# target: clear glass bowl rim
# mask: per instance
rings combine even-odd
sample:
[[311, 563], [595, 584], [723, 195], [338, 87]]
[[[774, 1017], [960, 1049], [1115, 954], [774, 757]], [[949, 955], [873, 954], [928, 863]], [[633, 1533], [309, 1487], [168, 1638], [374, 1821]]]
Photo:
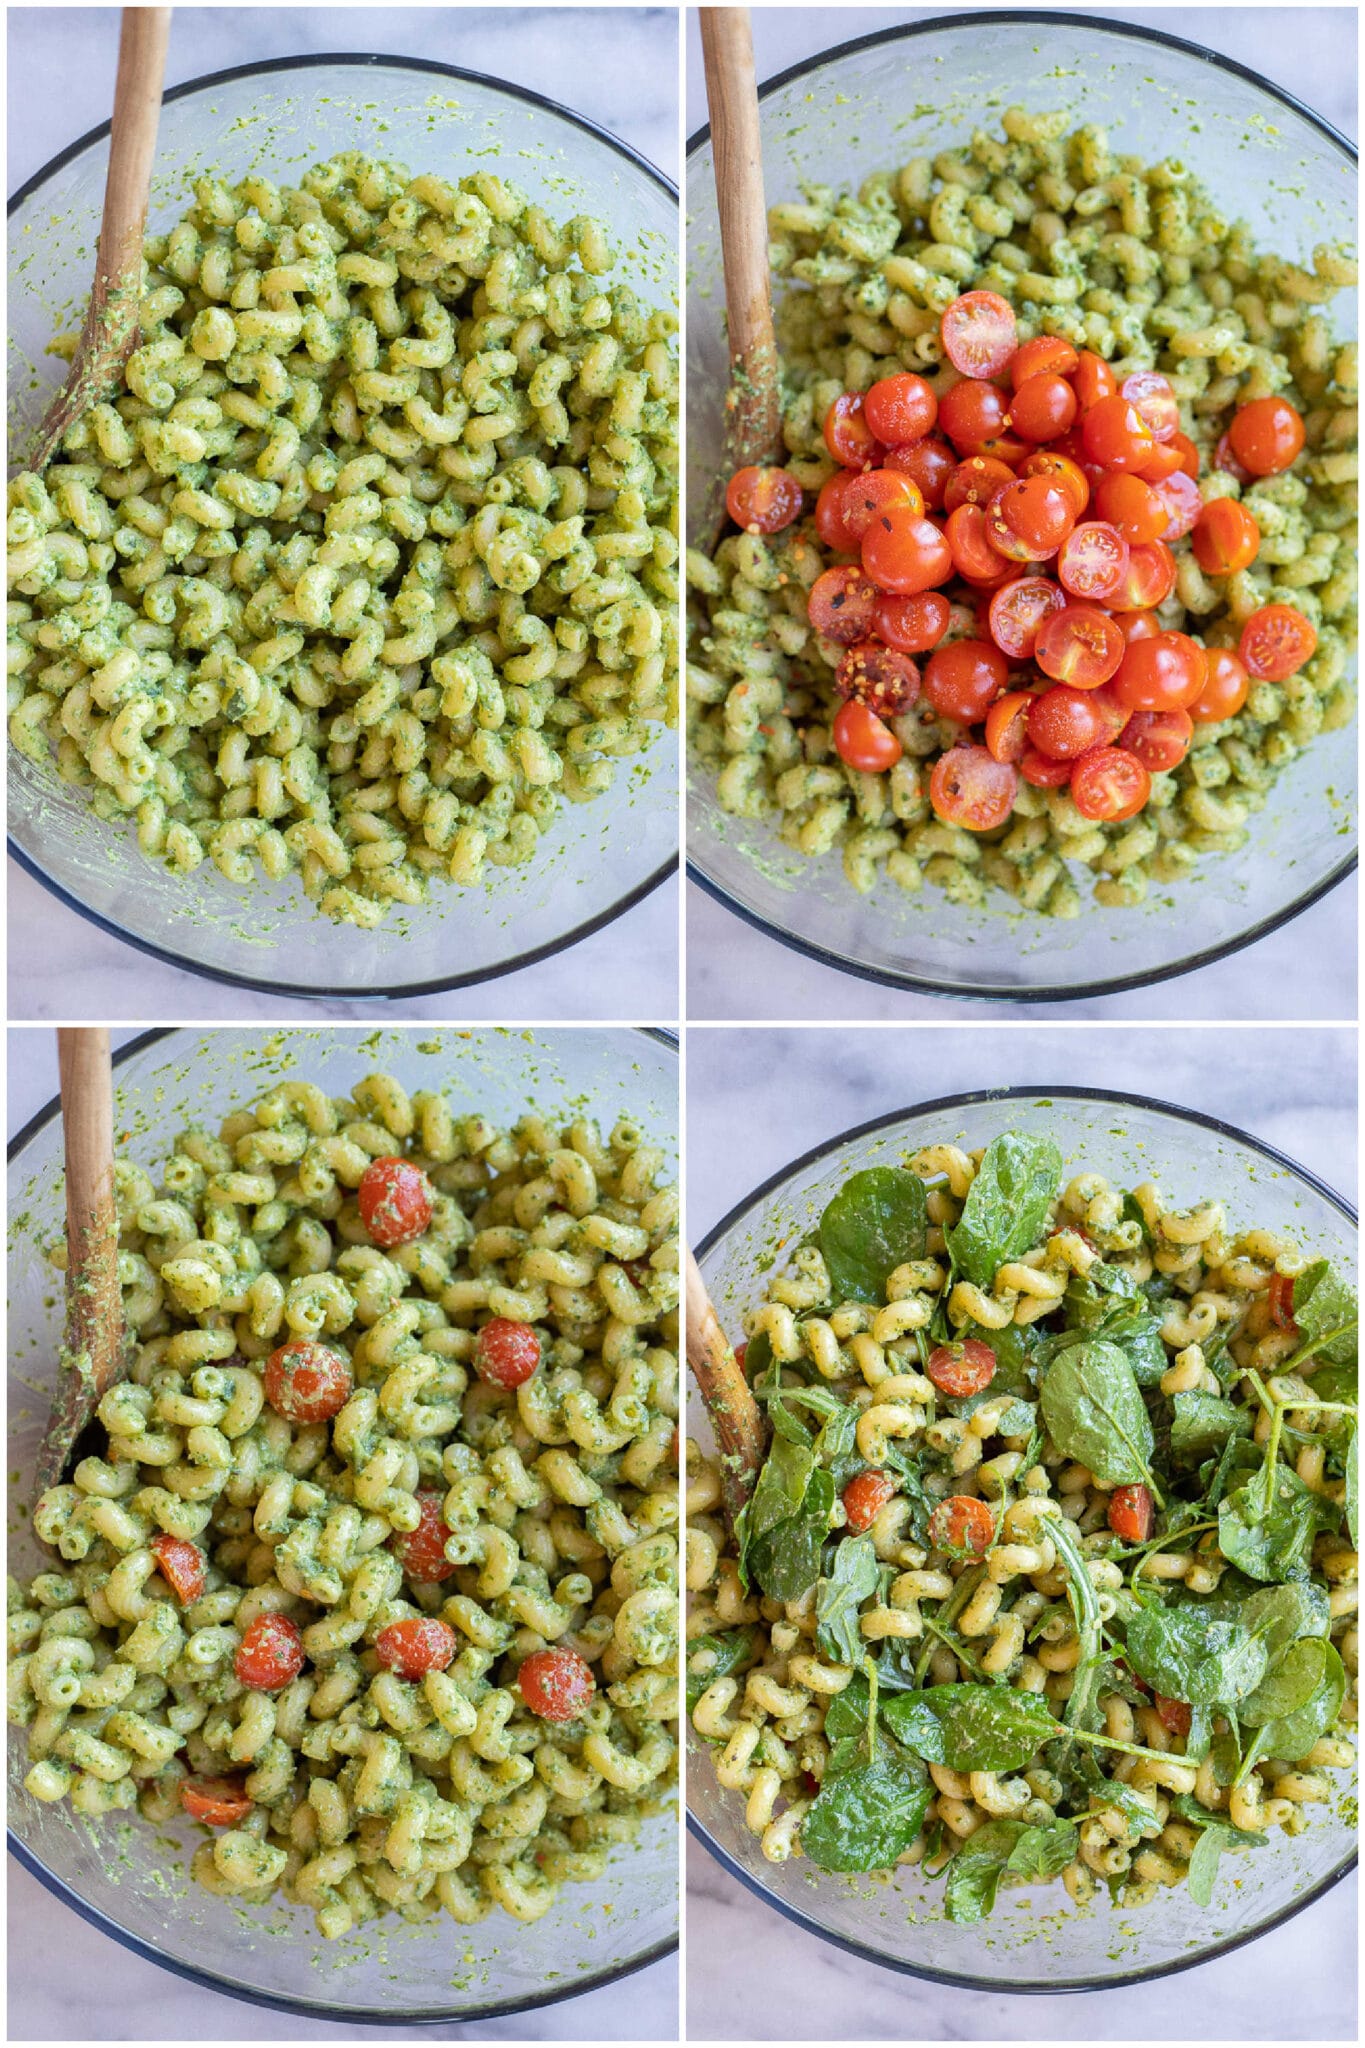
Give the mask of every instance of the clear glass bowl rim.
[[[295, 1997], [265, 1995], [171, 1959], [74, 1894], [64, 1882], [42, 1864], [11, 1827], [7, 1828], [9, 1848], [19, 1865], [65, 1906], [121, 1947], [176, 1977], [256, 2006], [336, 2022], [384, 2027], [465, 2024], [505, 2018], [548, 2007], [613, 1985], [675, 1952], [680, 1944], [677, 1934], [613, 1968], [533, 1998], [494, 2003], [466, 2016], [454, 2011], [448, 2014], [360, 2011]], [[54, 1096], [32, 1116], [7, 1145], [7, 1165], [13, 1165], [24, 1153], [33, 1137], [61, 1115], [60, 1096]], [[142, 1032], [112, 1053], [114, 1069], [156, 1043], [200, 1027], [159, 1027]], [[678, 1055], [677, 1034], [656, 1027], [630, 1027]], [[254, 72], [285, 66], [261, 65], [249, 67]], [[425, 65], [416, 67], [441, 70], [446, 67]]]
[[[166, 90], [164, 104], [241, 79], [338, 65], [366, 69], [388, 67], [460, 80], [489, 89], [558, 116], [620, 155], [676, 200], [679, 189], [657, 166], [617, 135], [562, 104], [527, 87], [477, 71], [432, 60], [376, 53], [336, 52], [266, 60], [207, 73]], [[666, 861], [607, 908], [553, 940], [473, 972], [367, 990], [362, 996], [347, 988], [309, 987], [309, 1000], [336, 998], [371, 1001], [411, 1000], [477, 986], [538, 964], [590, 937], [638, 905], [678, 870], [677, 858]], [[286, 981], [249, 976], [204, 964], [135, 934], [88, 906], [52, 876], [10, 834], [7, 849], [17, 865], [67, 908], [110, 936], [148, 956], [209, 981], [270, 995], [297, 994]], [[110, 135], [112, 122], [104, 121], [62, 149], [28, 179], [7, 202], [7, 218], [69, 162]]]
[[[799, 1173], [853, 1141], [870, 1137], [907, 1118], [1003, 1104], [1012, 1100], [1066, 1100], [1156, 1113], [1204, 1128], [1247, 1147], [1312, 1190], [1356, 1226], [1358, 1211], [1322, 1179], [1282, 1152], [1227, 1121], [1163, 1100], [1131, 1092], [1039, 1083], [1035, 1085], [966, 1091], [885, 1112], [819, 1143], [771, 1174], [703, 1235], [694, 1248], [698, 1262], [761, 1201]], [[1193, 1969], [1214, 1958], [1228, 1955], [1293, 1919], [1355, 1870], [1359, 1852], [1354, 1849], [1308, 1892], [1254, 1928], [1219, 1943], [1214, 1950], [1097, 1981], [1073, 1978], [1023, 1984], [993, 1975], [989, 1981], [891, 1958], [876, 1948], [832, 1932], [815, 1919], [774, 1896], [731, 1858], [689, 1809], [687, 1830], [743, 1888], [802, 1930], [839, 1949], [897, 1974], [965, 1989], [989, 1989], [1019, 1995], [1117, 1991]]]
[[[802, 956], [841, 974], [877, 985], [950, 998], [960, 1002], [1009, 1002], [1033, 1006], [1080, 997], [1094, 998], [1146, 988], [1222, 960], [1268, 936], [1317, 903], [1356, 869], [1359, 855], [1353, 850], [1327, 875], [1288, 904], [1229, 939], [1184, 958], [1144, 972], [1052, 987], [946, 988], [931, 977], [856, 964], [786, 928], [738, 901], [689, 855], [686, 865], [687, 878], [718, 904], [756, 930]], [[840, 43], [784, 69], [758, 86], [759, 102], [792, 82], [858, 52], [949, 28], [967, 30], [1013, 24], [1082, 28], [1102, 36], [1161, 45], [1212, 65], [1243, 80], [1288, 107], [1329, 139], [1354, 166], [1359, 160], [1356, 147], [1320, 115], [1295, 96], [1244, 64], [1166, 31], [1100, 16], [1024, 9], [1005, 9], [989, 12], [971, 12], [893, 26]], [[710, 141], [709, 122], [687, 138], [686, 164]]]

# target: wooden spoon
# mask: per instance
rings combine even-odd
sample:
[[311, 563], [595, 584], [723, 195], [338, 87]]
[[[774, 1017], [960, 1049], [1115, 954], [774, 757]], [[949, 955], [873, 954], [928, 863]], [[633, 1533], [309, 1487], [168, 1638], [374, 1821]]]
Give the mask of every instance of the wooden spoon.
[[699, 10], [724, 268], [731, 378], [726, 398], [725, 477], [747, 464], [767, 464], [782, 458], [781, 407], [770, 292], [769, 254], [756, 83], [749, 12], [746, 8], [704, 7]]
[[29, 463], [39, 473], [46, 467], [67, 431], [84, 412], [110, 395], [140, 337], [142, 256], [152, 165], [161, 101], [171, 9], [127, 6], [123, 11], [109, 159], [94, 282], [80, 339], [65, 382], [39, 426]]
[[693, 1253], [687, 1249], [685, 1267], [686, 1355], [711, 1417], [721, 1455], [721, 1484], [726, 1515], [731, 1528], [749, 1497], [764, 1455], [767, 1428], [733, 1351], [725, 1338]]
[[112, 1080], [108, 1031], [102, 1028], [64, 1028], [57, 1031], [64, 1142], [67, 1227], [66, 1321], [52, 1410], [37, 1461], [37, 1490], [41, 1492], [61, 1478], [74, 1446], [105, 1391], [124, 1375], [125, 1365], [123, 1312], [118, 1277], [118, 1221], [114, 1194]]

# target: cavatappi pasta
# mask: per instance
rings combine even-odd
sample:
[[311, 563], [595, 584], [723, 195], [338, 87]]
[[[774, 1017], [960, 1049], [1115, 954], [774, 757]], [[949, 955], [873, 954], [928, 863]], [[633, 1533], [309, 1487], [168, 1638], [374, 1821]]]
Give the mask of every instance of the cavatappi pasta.
[[142, 851], [186, 876], [209, 860], [234, 884], [294, 872], [328, 916], [369, 926], [424, 898], [432, 875], [478, 886], [487, 868], [529, 863], [562, 802], [590, 801], [672, 712], [677, 670], [676, 381], [671, 319], [610, 278], [615, 259], [601, 223], [582, 214], [562, 224], [489, 169], [454, 180], [349, 153], [306, 172], [295, 189], [253, 175], [232, 186], [205, 176], [183, 221], [148, 242], [140, 337], [121, 394], [80, 418], [45, 475], [19, 474], [9, 489], [11, 739], [21, 753], [86, 791], [100, 817], [134, 820]]
[[[1302, 1831], [1312, 1805], [1336, 1797], [1330, 1773], [1355, 1761], [1358, 1563], [1346, 1474], [1354, 1457], [1356, 1304], [1350, 1284], [1274, 1231], [1234, 1228], [1218, 1199], [1174, 1210], [1151, 1181], [1126, 1191], [1087, 1169], [1065, 1174], [1055, 1146], [1007, 1132], [981, 1154], [943, 1145], [848, 1181], [823, 1221], [744, 1319], [747, 1373], [772, 1427], [769, 1453], [733, 1538], [722, 1519], [719, 1464], [690, 1441], [686, 1469], [687, 1698], [692, 1724], [770, 1861], [803, 1854], [827, 1870], [885, 1870], [902, 1863], [945, 1878], [949, 1918], [980, 1919], [1001, 1880], [1058, 1877], [1079, 1905], [1103, 1887], [1126, 1908], [1185, 1881], [1206, 1906], [1219, 1853]], [[890, 1215], [899, 1218], [906, 1256], [889, 1267]]]
[[191, 1866], [202, 1885], [254, 1905], [278, 1893], [310, 1907], [331, 1939], [382, 1912], [476, 1923], [497, 1906], [526, 1922], [547, 1912], [564, 1882], [593, 1879], [665, 1797], [675, 1771], [677, 1666], [677, 1275], [675, 1191], [659, 1184], [664, 1155], [630, 1122], [603, 1135], [585, 1115], [563, 1129], [530, 1109], [510, 1131], [374, 1073], [346, 1100], [288, 1080], [211, 1131], [183, 1131], [158, 1184], [137, 1165], [119, 1163], [120, 1275], [131, 1342], [129, 1375], [98, 1404], [108, 1446], [39, 1498], [33, 1520], [54, 1564], [9, 1594], [10, 1715], [28, 1734], [27, 1793], [95, 1817], [134, 1808], [156, 1823], [188, 1811], [212, 1825]]
[[[1079, 868], [1091, 869], [1098, 902], [1122, 907], [1190, 874], [1200, 855], [1240, 846], [1276, 775], [1320, 733], [1350, 719], [1355, 648], [1356, 345], [1335, 340], [1322, 308], [1357, 275], [1352, 254], [1336, 244], [1316, 249], [1310, 268], [1262, 251], [1174, 159], [1152, 165], [1115, 153], [1102, 129], [1015, 108], [1003, 114], [1003, 130], [870, 178], [856, 194], [815, 183], [769, 212], [783, 377], [785, 468], [807, 491], [807, 516], [779, 533], [730, 532], [712, 556], [690, 549], [685, 563], [691, 598], [687, 683], [691, 757], [734, 817], [771, 821], [783, 843], [806, 856], [839, 853], [849, 884], [866, 894], [884, 877], [911, 894], [929, 882], [960, 904], [981, 905], [999, 888], [1031, 911], [1069, 918], [1080, 914]], [[1239, 497], [1261, 530], [1254, 567], [1225, 576], [1204, 575], [1186, 538], [1173, 543], [1178, 581], [1156, 617], [1211, 648], [1236, 648], [1246, 620], [1268, 603], [1297, 607], [1317, 631], [1317, 651], [1287, 682], [1255, 682], [1240, 714], [1196, 727], [1191, 751], [1173, 772], [1156, 774], [1144, 810], [1121, 824], [1094, 823], [1063, 788], [1020, 786], [1008, 824], [982, 835], [937, 817], [929, 802], [929, 768], [964, 732], [922, 700], [888, 723], [904, 752], [887, 773], [859, 773], [834, 750], [835, 672], [844, 651], [809, 625], [806, 598], [828, 561], [810, 521], [816, 493], [836, 469], [821, 432], [831, 402], [904, 369], [925, 377], [940, 396], [952, 380], [939, 335], [940, 314], [960, 293], [983, 289], [1003, 296], [1017, 315], [1019, 340], [1053, 334], [1106, 359], [1118, 374], [1159, 369], [1179, 398], [1180, 424], [1200, 454], [1203, 501]], [[1292, 471], [1243, 483], [1217, 460], [1218, 444], [1237, 404], [1277, 393], [1303, 413], [1307, 447]], [[944, 644], [982, 634], [975, 610], [955, 602]]]

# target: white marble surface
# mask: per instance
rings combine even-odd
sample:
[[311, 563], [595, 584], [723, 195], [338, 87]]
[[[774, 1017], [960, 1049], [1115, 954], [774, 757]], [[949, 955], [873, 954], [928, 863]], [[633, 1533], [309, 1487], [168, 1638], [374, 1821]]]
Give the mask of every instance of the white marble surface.
[[[1047, 1005], [1048, 1017], [1343, 1019], [1357, 1015], [1357, 892], [1353, 882], [1342, 886], [1285, 929], [1222, 962], [1147, 990], [1070, 1004]], [[858, 1018], [901, 1021], [981, 1015], [1021, 1017], [1039, 1014], [1028, 1005], [1009, 1003], [978, 1007], [859, 982], [800, 956], [751, 928], [692, 885], [687, 892], [687, 1006], [690, 1017], [711, 1019]], [[1159, 29], [1226, 55], [1271, 78], [1351, 138], [1357, 133], [1355, 10], [1318, 7], [1072, 8]], [[942, 15], [946, 8], [793, 8], [777, 6], [752, 11], [756, 68], [760, 81], [825, 49], [893, 25]], [[707, 120], [696, 13], [691, 9], [687, 29], [686, 128], [690, 135]]]
[[[106, 935], [63, 906], [11, 862], [9, 866], [9, 961], [9, 1016], [37, 1019], [267, 1019], [287, 1013], [363, 1018], [384, 1014], [488, 1020], [508, 1018], [674, 1019], [677, 1014], [678, 885], [672, 880], [592, 938], [525, 971], [451, 996], [386, 1005], [332, 1002], [295, 1004], [218, 985], [158, 962]], [[423, 57], [506, 79], [560, 101], [626, 140], [676, 181], [678, 169], [677, 18], [673, 8], [200, 7], [178, 8], [172, 20], [167, 85], [259, 59], [342, 51]], [[8, 179], [11, 192], [64, 146], [109, 117], [120, 19], [116, 7], [11, 8], [8, 15]]]
[[[271, 2041], [409, 2039], [433, 2039], [446, 2030], [429, 2028], [370, 2028], [306, 2020], [250, 2005], [187, 1983], [128, 1952], [75, 1915], [10, 1858], [8, 1866], [8, 2039], [33, 2041]], [[675, 1954], [623, 1981], [521, 2016], [459, 2027], [460, 2039], [519, 2041], [674, 2041], [678, 2031], [679, 1963]], [[55, 1034], [47, 1028], [10, 1028], [7, 1034], [7, 1132], [11, 1137], [57, 1093]], [[114, 1048], [136, 1033], [116, 1030], [110, 1034]]]
[[[694, 1242], [752, 1188], [809, 1148], [863, 1121], [923, 1098], [989, 1086], [1067, 1084], [1123, 1088], [1226, 1118], [1306, 1165], [1351, 1200], [1356, 1174], [1356, 1035], [1354, 1030], [1198, 1029], [1139, 1031], [986, 1026], [968, 1033], [947, 1029], [748, 1032], [692, 1028], [687, 1047], [688, 1236]], [[691, 2040], [1354, 2040], [1355, 1880], [1345, 1881], [1301, 1916], [1237, 1953], [1178, 1976], [1120, 1992], [1049, 1998], [962, 1991], [885, 1973], [805, 1934], [731, 1879], [699, 1844], [688, 1840], [688, 2033]]]

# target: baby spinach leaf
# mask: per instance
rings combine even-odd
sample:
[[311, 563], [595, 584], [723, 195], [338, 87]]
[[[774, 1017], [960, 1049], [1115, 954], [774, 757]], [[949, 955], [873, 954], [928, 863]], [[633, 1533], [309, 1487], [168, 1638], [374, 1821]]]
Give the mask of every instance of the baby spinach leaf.
[[1074, 1823], [1060, 1819], [1051, 1823], [1025, 1826], [1010, 1855], [1007, 1867], [1010, 1873], [1026, 1881], [1043, 1881], [1057, 1874], [1075, 1859], [1079, 1844], [1079, 1831]]
[[751, 1545], [778, 1524], [799, 1511], [815, 1468], [813, 1455], [808, 1447], [778, 1437], [773, 1442], [745, 1511], [745, 1532]]
[[1057, 1734], [1058, 1722], [1046, 1697], [1004, 1686], [981, 1684], [948, 1684], [886, 1700], [881, 1711], [888, 1727], [903, 1744], [928, 1760], [962, 1772], [1015, 1770], [1032, 1760], [1045, 1741]]
[[1041, 1881], [1056, 1874], [1074, 1859], [1079, 1839], [1077, 1828], [1066, 1820], [1039, 1827], [1016, 1819], [999, 1819], [987, 1822], [965, 1841], [949, 1864], [945, 1894], [946, 1916], [956, 1924], [973, 1924], [990, 1915], [1001, 1879], [1006, 1873], [1026, 1882]]
[[[1315, 1646], [1322, 1654], [1322, 1674], [1317, 1687], [1305, 1703], [1287, 1715], [1262, 1725], [1256, 1739], [1257, 1753], [1297, 1761], [1305, 1757], [1319, 1739], [1334, 1727], [1345, 1698], [1347, 1681], [1341, 1658], [1334, 1645], [1318, 1637], [1304, 1640]], [[1306, 1646], [1301, 1643], [1294, 1645], [1293, 1654]]]
[[[957, 1335], [964, 1339], [972, 1338], [984, 1343], [994, 1354], [996, 1365], [991, 1384], [980, 1399], [993, 1399], [1006, 1392], [1020, 1395], [1032, 1392], [1032, 1366], [1047, 1340], [1040, 1337], [1036, 1326], [1009, 1324], [999, 1330], [989, 1330], [969, 1318]], [[965, 1414], [970, 1411], [965, 1402], [953, 1404], [953, 1413]]]
[[816, 1598], [816, 1646], [824, 1656], [839, 1664], [856, 1665], [864, 1653], [858, 1622], [860, 1604], [877, 1590], [880, 1569], [871, 1536], [863, 1535], [842, 1540], [835, 1548], [828, 1575], [819, 1579]]
[[923, 1258], [927, 1240], [927, 1211], [924, 1187], [915, 1175], [902, 1168], [878, 1167], [852, 1175], [824, 1210], [819, 1225], [819, 1245], [829, 1272], [834, 1301], [857, 1301], [879, 1306], [884, 1302], [886, 1281], [892, 1270], [908, 1260]]
[[1154, 1485], [1150, 1462], [1154, 1444], [1151, 1422], [1132, 1369], [1121, 1350], [1100, 1339], [1063, 1350], [1048, 1369], [1041, 1388], [1041, 1411], [1050, 1436], [1062, 1455], [1088, 1467], [1102, 1484], [1109, 1486], [1139, 1482]]
[[1157, 1692], [1195, 1707], [1232, 1706], [1253, 1691], [1266, 1672], [1267, 1658], [1264, 1644], [1238, 1623], [1210, 1617], [1193, 1604], [1166, 1609], [1154, 1606], [1140, 1609], [1128, 1622], [1126, 1652], [1129, 1663]]
[[818, 1867], [833, 1871], [869, 1871], [887, 1869], [909, 1848], [919, 1833], [934, 1792], [921, 1767], [908, 1769], [905, 1760], [879, 1755], [873, 1762], [863, 1761], [824, 1779], [818, 1797], [800, 1827], [801, 1847]]
[[1243, 1724], [1254, 1727], [1283, 1720], [1305, 1706], [1321, 1686], [1327, 1670], [1327, 1643], [1322, 1636], [1305, 1636], [1291, 1643], [1278, 1658], [1257, 1687], [1237, 1705], [1237, 1716]]
[[1309, 1581], [1295, 1581], [1257, 1590], [1244, 1599], [1238, 1617], [1246, 1628], [1263, 1641], [1272, 1668], [1292, 1643], [1303, 1637], [1327, 1636], [1330, 1628], [1330, 1609], [1326, 1591]]
[[760, 1383], [771, 1370], [774, 1362], [770, 1338], [765, 1330], [761, 1330], [747, 1341], [744, 1362], [744, 1372], [756, 1394], [760, 1392]]
[[1201, 1456], [1221, 1448], [1231, 1436], [1245, 1436], [1251, 1433], [1251, 1417], [1246, 1409], [1220, 1397], [1200, 1391], [1183, 1391], [1173, 1396], [1170, 1441], [1173, 1454]]
[[1132, 1191], [1125, 1191], [1121, 1211], [1121, 1220], [1125, 1222], [1135, 1222], [1140, 1230], [1143, 1244], [1150, 1246], [1155, 1243], [1141, 1207]]
[[824, 1732], [831, 1744], [850, 1737], [865, 1736], [870, 1699], [869, 1687], [866, 1678], [858, 1671], [844, 1689], [832, 1697], [826, 1713]]
[[731, 1675], [749, 1661], [754, 1653], [754, 1629], [746, 1628], [719, 1634], [703, 1635], [692, 1640], [686, 1647], [686, 1690], [687, 1712], [691, 1714], [705, 1691], [720, 1678]]
[[756, 1582], [768, 1596], [783, 1601], [799, 1599], [817, 1582], [822, 1547], [828, 1533], [835, 1488], [829, 1474], [816, 1466], [811, 1449], [778, 1437], [773, 1443], [739, 1526], [742, 1575]]
[[1270, 1583], [1307, 1577], [1309, 1552], [1315, 1532], [1336, 1527], [1339, 1509], [1307, 1486], [1285, 1465], [1264, 1469], [1245, 1484], [1228, 1493], [1220, 1504], [1218, 1542], [1224, 1557], [1254, 1579]]
[[841, 1403], [835, 1412], [827, 1415], [815, 1440], [814, 1453], [821, 1464], [831, 1471], [837, 1490], [841, 1491], [856, 1471], [862, 1468], [862, 1461], [856, 1452], [855, 1442], [858, 1411]]
[[1204, 1828], [1188, 1864], [1187, 1883], [1190, 1895], [1196, 1905], [1206, 1908], [1210, 1905], [1221, 1855], [1224, 1848], [1232, 1846], [1236, 1831], [1227, 1825], [1221, 1823]]
[[[1295, 1278], [1293, 1294], [1293, 1318], [1302, 1339], [1310, 1340], [1322, 1334], [1356, 1322], [1358, 1315], [1357, 1293], [1326, 1259], [1315, 1262]], [[1347, 1364], [1357, 1357], [1357, 1333], [1350, 1327], [1323, 1345], [1316, 1355], [1330, 1364]]]
[[1035, 1428], [1037, 1419], [1037, 1404], [1021, 1400], [1015, 1400], [1008, 1409], [1003, 1412], [996, 1426], [996, 1434], [1002, 1438], [1015, 1437], [1028, 1437]]
[[945, 1237], [957, 1270], [981, 1288], [990, 1288], [999, 1266], [1031, 1248], [1042, 1235], [1062, 1181], [1062, 1157], [1051, 1138], [1006, 1131], [988, 1144], [958, 1220]]
[[[1228, 1819], [1225, 1813], [1206, 1808], [1190, 1794], [1177, 1794], [1172, 1801], [1173, 1809], [1178, 1816], [1199, 1827], [1228, 1827]], [[1247, 1847], [1265, 1846], [1270, 1838], [1263, 1832], [1237, 1830], [1239, 1841]]]

